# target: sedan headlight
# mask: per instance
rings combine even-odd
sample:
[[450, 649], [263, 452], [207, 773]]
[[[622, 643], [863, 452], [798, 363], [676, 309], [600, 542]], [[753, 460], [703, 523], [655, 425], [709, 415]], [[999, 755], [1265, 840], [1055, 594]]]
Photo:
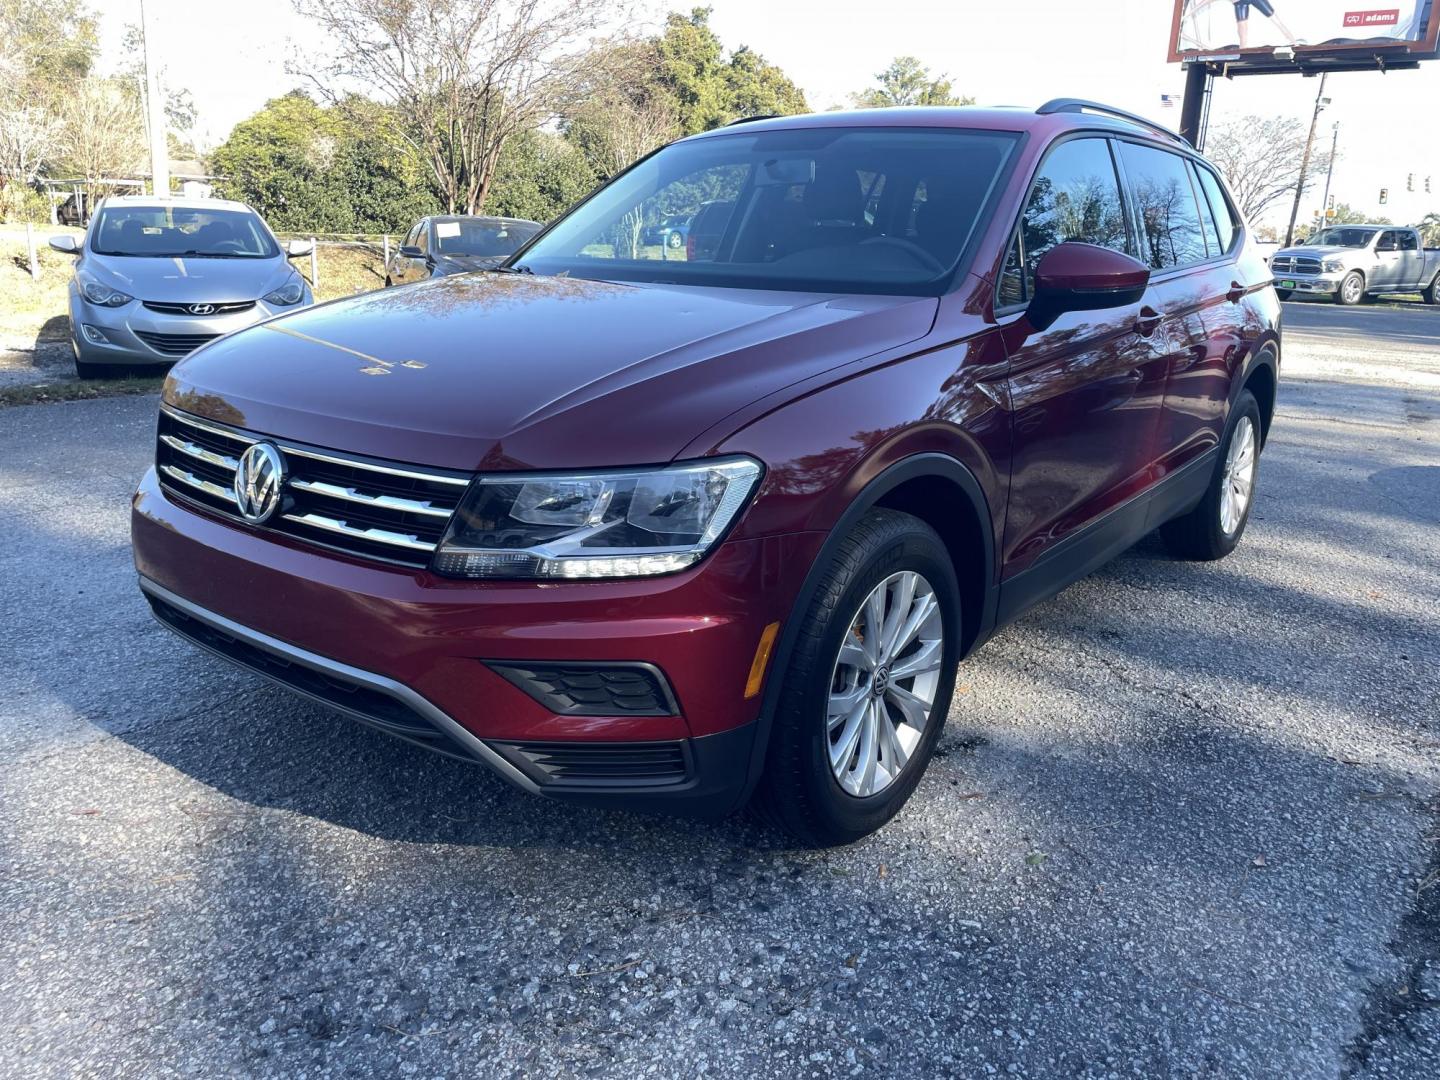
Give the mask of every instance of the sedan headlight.
[[92, 280], [85, 280], [80, 283], [81, 291], [87, 301], [97, 305], [109, 307], [119, 307], [132, 301], [133, 297], [100, 282]]
[[1341, 271], [1344, 267], [1343, 259], [1335, 258], [1330, 259], [1325, 259], [1322, 263], [1322, 270], [1327, 273], [1335, 273]]
[[262, 299], [265, 303], [282, 306], [292, 305], [299, 302], [303, 296], [303, 284], [299, 279], [295, 279], [265, 295]]
[[433, 569], [441, 575], [466, 578], [547, 580], [640, 577], [676, 572], [697, 563], [735, 520], [762, 472], [760, 464], [748, 458], [726, 458], [650, 470], [561, 475], [479, 476], [466, 493], [434, 558]]

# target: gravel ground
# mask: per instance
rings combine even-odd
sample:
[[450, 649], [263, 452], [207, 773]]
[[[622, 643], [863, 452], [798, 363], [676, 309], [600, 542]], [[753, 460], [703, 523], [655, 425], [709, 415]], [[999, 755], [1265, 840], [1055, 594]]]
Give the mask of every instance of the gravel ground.
[[1356, 382], [1307, 349], [1345, 335], [1296, 328], [1286, 365], [1319, 375], [1287, 381], [1248, 536], [1234, 557], [1213, 566], [1171, 562], [1153, 538], [1005, 631], [965, 666], [938, 757], [905, 813], [880, 834], [843, 851], [798, 853], [742, 818], [715, 825], [574, 810], [520, 795], [478, 769], [427, 755], [314, 709], [175, 640], [152, 623], [134, 587], [126, 540], [126, 499], [150, 452], [154, 398], [127, 398], [0, 410], [0, 615], [0, 1075], [9, 1076], [983, 1076], [1437, 1076], [1440, 1057], [1440, 395], [1422, 376], [1440, 372], [1440, 334], [1420, 359], [1366, 337], [1363, 351], [1388, 377]]

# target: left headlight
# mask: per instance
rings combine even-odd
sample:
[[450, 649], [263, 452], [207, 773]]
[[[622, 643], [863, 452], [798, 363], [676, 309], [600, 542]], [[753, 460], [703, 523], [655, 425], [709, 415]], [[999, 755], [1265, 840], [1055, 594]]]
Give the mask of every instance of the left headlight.
[[265, 295], [262, 299], [266, 303], [283, 306], [292, 305], [299, 302], [303, 296], [304, 289], [303, 284], [299, 279], [295, 279]]
[[95, 280], [86, 280], [81, 283], [81, 290], [86, 300], [97, 305], [109, 307], [119, 307], [132, 301], [133, 297]]
[[1327, 259], [1322, 262], [1322, 271], [1328, 273], [1335, 273], [1341, 271], [1344, 267], [1344, 263], [1342, 259], [1336, 258]]
[[432, 561], [435, 573], [462, 578], [564, 580], [655, 576], [682, 570], [699, 561], [735, 520], [761, 476], [761, 465], [749, 458], [726, 458], [656, 469], [562, 475], [478, 476], [462, 500]]

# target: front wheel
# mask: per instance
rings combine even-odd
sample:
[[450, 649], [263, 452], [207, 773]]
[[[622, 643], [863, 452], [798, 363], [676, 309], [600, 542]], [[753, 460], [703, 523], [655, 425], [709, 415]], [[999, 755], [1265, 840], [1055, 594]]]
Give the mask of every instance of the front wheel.
[[1365, 285], [1363, 276], [1357, 271], [1351, 271], [1342, 281], [1336, 295], [1337, 303], [1347, 306], [1353, 306], [1359, 304], [1365, 297]]
[[914, 516], [890, 510], [869, 512], [843, 540], [803, 619], [780, 693], [765, 770], [756, 794], [755, 810], [803, 843], [820, 847], [852, 842], [876, 830], [897, 813], [914, 791], [932, 754], [950, 705], [960, 642], [960, 597], [955, 571], [944, 544], [934, 530]]
[[1220, 445], [1220, 458], [1205, 495], [1193, 510], [1161, 526], [1161, 537], [1172, 554], [1183, 559], [1210, 561], [1225, 557], [1237, 546], [1246, 526], [1253, 501], [1262, 433], [1258, 404], [1249, 390], [1243, 390], [1236, 402], [1225, 437]]

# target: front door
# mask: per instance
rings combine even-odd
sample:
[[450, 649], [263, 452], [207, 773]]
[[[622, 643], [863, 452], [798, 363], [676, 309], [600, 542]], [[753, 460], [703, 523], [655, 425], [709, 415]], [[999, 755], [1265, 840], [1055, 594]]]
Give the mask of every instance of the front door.
[[[1108, 138], [1085, 136], [1062, 141], [1048, 153], [1032, 185], [997, 296], [997, 312], [1010, 360], [1009, 390], [1013, 431], [1013, 462], [1003, 546], [1003, 573], [1008, 579], [1036, 566], [1073, 538], [1083, 546], [1086, 529], [1143, 491], [1157, 455], [1156, 436], [1165, 385], [1166, 351], [1153, 343], [1161, 320], [1143, 304], [1098, 311], [1067, 313], [1042, 332], [1030, 332], [1022, 310], [1033, 292], [1034, 268], [1046, 252], [1063, 241], [1077, 241], [1137, 253]], [[1027, 586], [1017, 585], [1007, 605], [1025, 606]]]
[[1402, 273], [1404, 260], [1399, 245], [1399, 233], [1393, 229], [1382, 232], [1375, 244], [1374, 258], [1368, 284], [1371, 289], [1392, 288], [1403, 283]]

